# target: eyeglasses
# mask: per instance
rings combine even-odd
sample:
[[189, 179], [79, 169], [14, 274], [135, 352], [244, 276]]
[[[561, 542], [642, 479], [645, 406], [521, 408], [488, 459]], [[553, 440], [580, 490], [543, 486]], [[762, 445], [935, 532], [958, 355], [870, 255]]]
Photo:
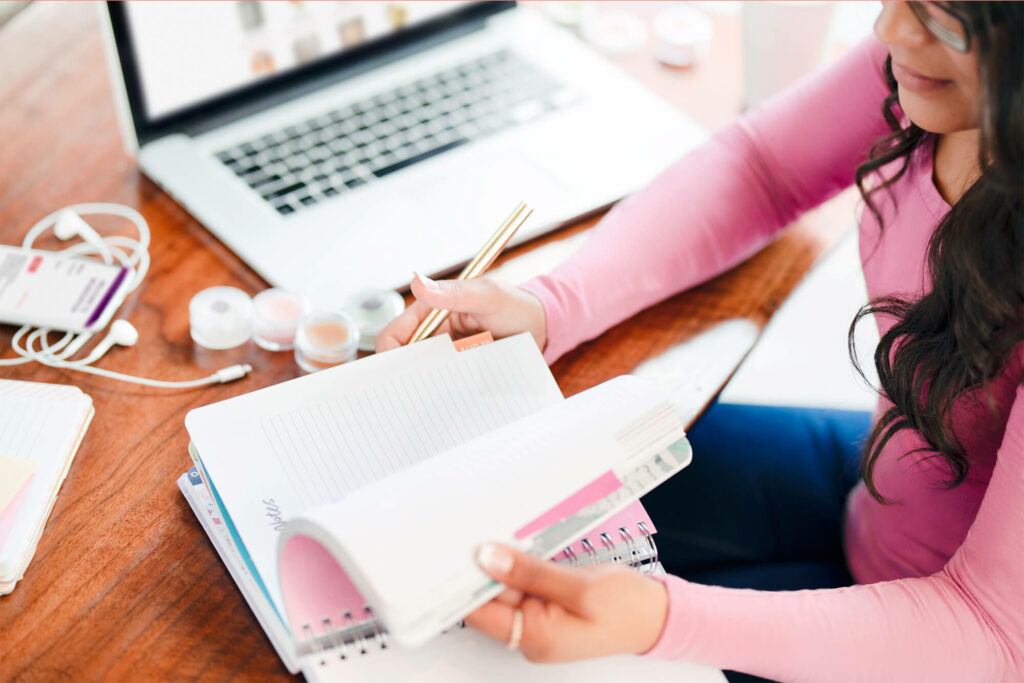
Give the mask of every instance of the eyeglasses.
[[970, 48], [970, 34], [965, 19], [951, 10], [933, 2], [921, 2], [907, 1], [907, 5], [913, 12], [928, 32], [945, 45], [959, 52], [968, 52]]

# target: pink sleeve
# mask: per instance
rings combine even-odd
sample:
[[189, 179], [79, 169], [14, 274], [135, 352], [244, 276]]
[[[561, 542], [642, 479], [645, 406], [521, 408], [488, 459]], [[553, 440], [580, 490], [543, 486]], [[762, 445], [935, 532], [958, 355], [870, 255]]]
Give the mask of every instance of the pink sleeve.
[[545, 356], [549, 363], [583, 341], [589, 340], [645, 307], [719, 274], [752, 255], [802, 212], [817, 205], [852, 183], [856, 166], [865, 158], [871, 144], [889, 130], [881, 117], [881, 104], [887, 92], [881, 69], [886, 53], [884, 46], [872, 39], [863, 43], [830, 68], [807, 79], [747, 115], [662, 173], [648, 186], [620, 202], [599, 224], [582, 248], [547, 275], [526, 282], [522, 287], [538, 296], [545, 306], [548, 334]]
[[669, 614], [661, 639], [647, 655], [665, 659], [679, 658], [788, 681], [1024, 681], [1024, 417], [1024, 386], [1019, 386], [986, 494], [967, 538], [942, 571], [932, 576], [836, 589], [773, 593], [702, 586], [666, 576], [670, 601]]

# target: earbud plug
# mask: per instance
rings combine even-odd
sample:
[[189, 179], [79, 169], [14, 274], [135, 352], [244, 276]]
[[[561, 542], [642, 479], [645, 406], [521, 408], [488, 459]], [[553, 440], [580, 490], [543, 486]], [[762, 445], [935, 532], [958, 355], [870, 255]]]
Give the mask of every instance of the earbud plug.
[[108, 333], [96, 346], [84, 360], [72, 362], [76, 365], [85, 365], [90, 364], [100, 359], [115, 345], [124, 346], [133, 346], [138, 342], [139, 334], [135, 327], [125, 319], [118, 319], [113, 322]]

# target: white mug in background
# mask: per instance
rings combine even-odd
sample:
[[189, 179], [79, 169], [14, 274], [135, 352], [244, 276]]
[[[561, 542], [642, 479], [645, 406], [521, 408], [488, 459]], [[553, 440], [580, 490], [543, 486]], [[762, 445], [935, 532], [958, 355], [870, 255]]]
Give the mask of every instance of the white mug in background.
[[742, 3], [742, 36], [744, 91], [744, 108], [753, 107], [819, 67], [823, 61], [833, 21], [834, 2], [799, 2], [768, 1]]

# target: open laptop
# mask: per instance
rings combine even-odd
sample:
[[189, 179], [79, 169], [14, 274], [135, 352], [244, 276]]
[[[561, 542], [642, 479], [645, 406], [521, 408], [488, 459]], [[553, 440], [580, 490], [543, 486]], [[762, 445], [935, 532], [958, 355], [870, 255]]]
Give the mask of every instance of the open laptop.
[[466, 262], [521, 199], [536, 209], [515, 239], [518, 243], [606, 206], [638, 188], [704, 138], [702, 130], [537, 11], [508, 2], [108, 2], [108, 54], [125, 143], [137, 155], [142, 170], [271, 283], [330, 304], [360, 288], [405, 288], [413, 271], [443, 275]]

